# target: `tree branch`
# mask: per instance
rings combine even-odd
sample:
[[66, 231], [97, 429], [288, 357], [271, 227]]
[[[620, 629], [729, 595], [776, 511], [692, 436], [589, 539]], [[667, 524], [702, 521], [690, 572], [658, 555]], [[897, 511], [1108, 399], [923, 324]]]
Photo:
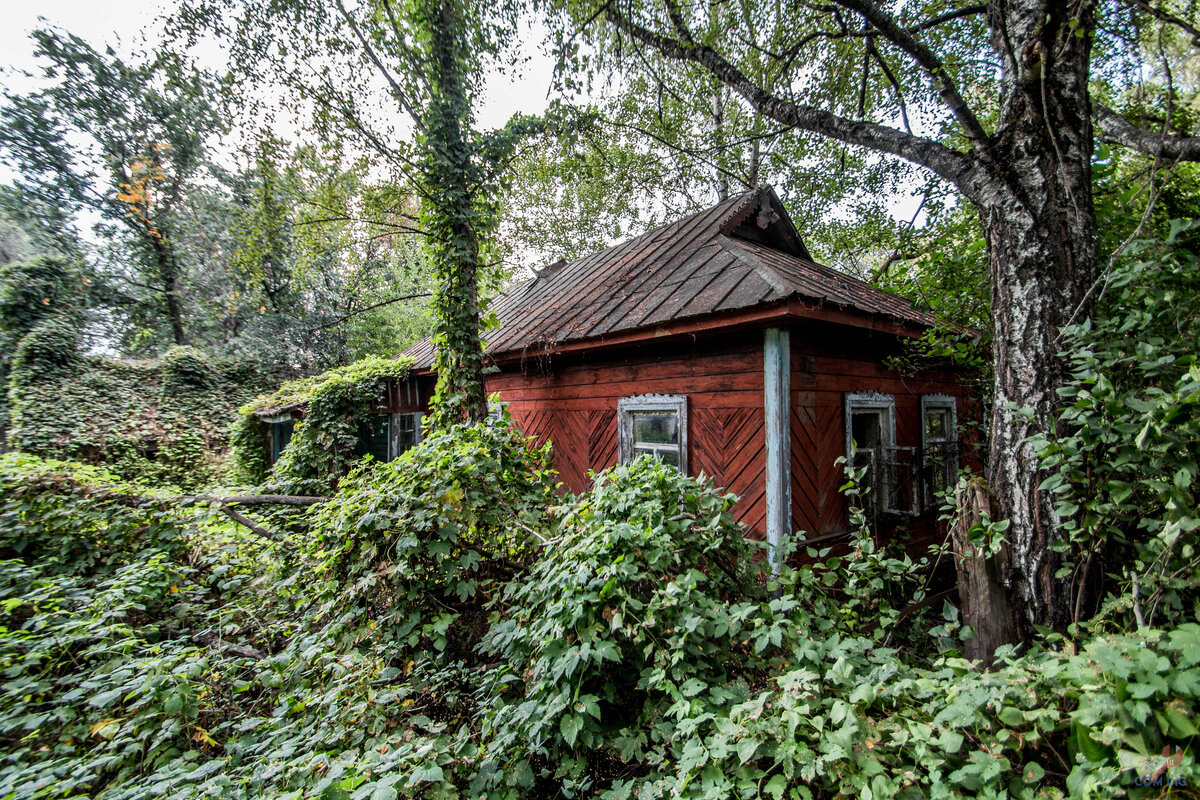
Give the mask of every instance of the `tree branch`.
[[651, 46], [668, 59], [697, 63], [742, 96], [762, 115], [792, 127], [824, 135], [842, 142], [897, 156], [928, 169], [956, 187], [971, 200], [979, 201], [983, 190], [991, 181], [990, 177], [977, 168], [969, 157], [939, 143], [875, 123], [849, 120], [826, 110], [799, 104], [768, 92], [756, 84], [718, 53], [705, 45], [688, 45], [649, 30], [635, 23], [614, 6], [609, 6], [606, 17], [615, 27], [638, 41]]
[[331, 322], [317, 326], [304, 329], [305, 333], [314, 332], [336, 326], [348, 319], [371, 310], [394, 303], [409, 299], [413, 299], [432, 296], [430, 292], [424, 292], [397, 297], [376, 303], [346, 314]]
[[989, 137], [948, 74], [944, 63], [927, 47], [915, 38], [912, 31], [899, 25], [894, 19], [868, 0], [834, 0], [840, 4], [856, 12], [877, 29], [879, 33], [912, 58], [925, 70], [943, 101], [955, 116], [978, 155], [985, 156]]
[[379, 58], [353, 18], [346, 10], [342, 0], [336, 0], [336, 5], [339, 11], [364, 49], [369, 59], [375, 66], [377, 70], [389, 85], [395, 98], [410, 116], [414, 124], [422, 133], [426, 133], [426, 129], [420, 116], [408, 99], [407, 95]]
[[260, 536], [276, 543], [287, 549], [291, 549], [293, 547], [278, 535], [256, 523], [230, 506], [226, 505], [221, 507], [221, 511], [232, 520], [245, 527]]
[[1179, 161], [1200, 162], [1200, 137], [1172, 134], [1150, 131], [1133, 125], [1102, 103], [1093, 102], [1093, 118], [1102, 141], [1113, 144], [1118, 144], [1138, 151]]
[[1200, 47], [1200, 28], [1160, 8], [1155, 7], [1145, 0], [1121, 0], [1124, 2], [1162, 21], [1176, 26], [1190, 35], [1194, 46]]

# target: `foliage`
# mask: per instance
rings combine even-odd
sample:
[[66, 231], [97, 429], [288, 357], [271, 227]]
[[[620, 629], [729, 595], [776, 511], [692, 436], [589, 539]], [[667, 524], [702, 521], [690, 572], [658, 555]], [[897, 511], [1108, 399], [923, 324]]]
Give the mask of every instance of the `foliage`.
[[[269, 470], [273, 480], [295, 494], [319, 494], [330, 491], [360, 457], [354, 452], [358, 442], [360, 421], [383, 400], [389, 382], [408, 378], [411, 361], [374, 356], [312, 377], [286, 382], [275, 392], [259, 396], [240, 408], [231, 436], [235, 479], [253, 485], [266, 480]], [[254, 414], [263, 410], [303, 408], [303, 416], [296, 422], [290, 442], [273, 468], [269, 463], [267, 449], [269, 427]]]
[[129, 64], [111, 50], [101, 53], [76, 36], [53, 29], [35, 31], [36, 55], [44, 61], [44, 88], [23, 96], [6, 93], [0, 113], [0, 153], [21, 172], [17, 187], [36, 198], [45, 210], [57, 216], [50, 226], [67, 227], [73, 215], [84, 209], [99, 215], [107, 234], [123, 237], [123, 310], [133, 322], [166, 331], [176, 345], [186, 342], [183, 295], [187, 270], [174, 236], [183, 204], [204, 163], [206, 140], [223, 127], [215, 106], [216, 81], [168, 50]]
[[[533, 533], [545, 527], [547, 508], [554, 496], [553, 473], [548, 470], [548, 448], [537, 450], [504, 419], [489, 419], [482, 423], [436, 431], [391, 463], [366, 465], [352, 473], [339, 485], [339, 501], [322, 509], [313, 522], [320, 532], [317, 544], [326, 558], [326, 570], [337, 581], [336, 603], [357, 609], [373, 630], [371, 637], [400, 657], [447, 652], [468, 659], [485, 620], [483, 610], [487, 600], [531, 558]], [[466, 641], [452, 641], [450, 631], [466, 636]]]
[[433, 286], [411, 223], [417, 202], [398, 188], [403, 176], [379, 175], [384, 166], [378, 159], [348, 159], [339, 147], [294, 146], [265, 134], [244, 155], [251, 165], [230, 182], [234, 200], [229, 265], [231, 291], [226, 301], [228, 317], [238, 326], [239, 347], [269, 352], [311, 374], [370, 355], [393, 355], [428, 335], [432, 324], [428, 305]]
[[707, 686], [720, 686], [727, 699], [745, 692], [744, 675], [768, 662], [754, 657], [780, 635], [758, 606], [764, 594], [757, 582], [756, 552], [728, 511], [733, 500], [647, 457], [598, 477], [594, 489], [570, 507], [547, 550], [524, 579], [510, 584], [501, 602], [505, 610], [488, 633], [482, 651], [503, 660], [486, 726], [487, 749], [499, 763], [485, 766], [517, 789], [528, 789], [539, 764], [556, 764], [555, 777], [584, 790], [595, 762], [645, 762], [649, 749], [667, 739], [674, 728], [671, 706]]
[[272, 376], [257, 363], [209, 357], [192, 348], [171, 348], [157, 361], [127, 361], [80, 353], [76, 320], [56, 315], [42, 320], [20, 343], [14, 356], [10, 381], [11, 425], [7, 445], [23, 452], [102, 465], [123, 478], [154, 486], [171, 485], [190, 490], [211, 484], [223, 477], [229, 442], [228, 426], [236, 408]]
[[955, 652], [961, 632], [953, 606], [927, 634], [904, 629], [885, 589], [912, 569], [876, 550], [863, 530], [841, 556], [810, 550], [808, 562], [773, 573], [727, 512], [732, 498], [647, 458], [598, 477], [596, 489], [551, 510], [546, 459], [501, 420], [437, 433], [394, 463], [367, 466], [345, 479], [333, 503], [297, 518], [278, 543], [91, 469], [15, 455], [0, 460], [0, 545], [10, 560], [0, 561], [0, 736], [6, 744], [0, 791], [19, 799], [84, 794], [100, 798], [299, 797], [353, 798], [561, 796], [781, 799], [785, 797], [1151, 797], [1161, 791], [1147, 780], [1200, 780], [1191, 746], [1200, 691], [1200, 625], [1099, 635], [1077, 644], [1052, 636], [1019, 656], [1008, 649], [994, 671], [979, 670]]
[[[1060, 417], [1059, 436], [1043, 440], [1043, 459], [1052, 472], [1045, 484], [1058, 496], [1057, 508], [1072, 535], [1072, 558], [1065, 568], [1077, 575], [1091, 569], [1106, 570], [1121, 599], [1109, 612], [1136, 613], [1147, 626], [1159, 619], [1173, 624], [1196, 619], [1200, 602], [1198, 477], [1200, 466], [1200, 364], [1195, 355], [1194, 334], [1200, 327], [1200, 264], [1193, 242], [1200, 222], [1175, 222], [1165, 242], [1138, 241], [1110, 275], [1095, 317], [1064, 332], [1073, 370], [1071, 383], [1060, 392], [1067, 404]], [[1084, 596], [1078, 602], [1087, 616], [1098, 598]]]

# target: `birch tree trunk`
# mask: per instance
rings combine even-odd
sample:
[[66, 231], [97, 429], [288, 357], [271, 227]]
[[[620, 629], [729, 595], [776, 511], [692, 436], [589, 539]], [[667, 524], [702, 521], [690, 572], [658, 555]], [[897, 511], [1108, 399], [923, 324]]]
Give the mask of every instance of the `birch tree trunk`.
[[1053, 432], [1059, 389], [1068, 377], [1058, 338], [1061, 327], [1089, 313], [1086, 300], [1096, 269], [1091, 173], [1093, 137], [1088, 84], [1090, 37], [1074, 35], [1077, 29], [1091, 30], [1090, 16], [1071, 25], [1062, 6], [1027, 1], [990, 5], [989, 15], [1004, 14], [993, 43], [1005, 66], [1001, 98], [1001, 116], [991, 143], [997, 178], [977, 198], [990, 256], [994, 379], [994, 404], [989, 426], [988, 483], [998, 502], [999, 517], [1010, 520], [1006, 582], [1012, 591], [1018, 635], [1026, 639], [1035, 623], [1063, 630], [1069, 621], [1070, 585], [1055, 576], [1062, 558], [1050, 548], [1061, 536], [1061, 525], [1049, 494], [1038, 489], [1043, 477], [1029, 435]]

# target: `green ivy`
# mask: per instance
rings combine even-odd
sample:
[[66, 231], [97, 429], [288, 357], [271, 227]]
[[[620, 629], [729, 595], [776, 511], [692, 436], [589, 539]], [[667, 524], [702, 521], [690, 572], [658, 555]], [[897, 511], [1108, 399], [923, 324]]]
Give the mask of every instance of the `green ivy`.
[[[372, 356], [312, 377], [288, 382], [272, 393], [261, 395], [240, 408], [231, 436], [235, 481], [256, 485], [271, 480], [277, 487], [292, 493], [321, 495], [332, 490], [360, 458], [355, 453], [359, 433], [358, 425], [371, 409], [382, 401], [389, 382], [406, 380], [411, 372], [411, 360]], [[268, 456], [268, 424], [261, 421], [254, 413], [268, 408], [302, 408], [302, 416], [296, 421], [290, 442], [272, 469]]]
[[13, 360], [8, 396], [12, 407], [8, 446], [24, 452], [103, 465], [121, 477], [153, 486], [175, 486], [191, 491], [223, 479], [229, 447], [229, 422], [237, 408], [271, 377], [258, 364], [210, 357], [191, 347], [172, 347], [159, 360], [131, 361], [80, 353], [77, 325], [73, 318], [57, 315], [44, 318], [21, 341]]
[[[1066, 407], [1060, 416], [1059, 436], [1041, 441], [1044, 464], [1052, 473], [1042, 485], [1057, 495], [1057, 511], [1066, 521], [1071, 550], [1062, 577], [1069, 579], [1073, 571], [1108, 570], [1111, 596], [1104, 611], [1123, 626], [1194, 621], [1200, 614], [1200, 406], [1200, 365], [1196, 352], [1196, 334], [1200, 327], [1200, 257], [1188, 242], [1200, 228], [1200, 222], [1175, 222], [1165, 242], [1137, 242], [1110, 276], [1094, 319], [1064, 331], [1073, 370], [1072, 381], [1061, 392]], [[1080, 598], [1085, 612], [1101, 598]]]

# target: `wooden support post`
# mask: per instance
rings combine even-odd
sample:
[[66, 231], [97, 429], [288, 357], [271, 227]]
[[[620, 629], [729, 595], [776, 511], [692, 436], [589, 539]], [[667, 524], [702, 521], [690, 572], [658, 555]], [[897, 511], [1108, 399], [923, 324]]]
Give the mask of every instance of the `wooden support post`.
[[767, 535], [773, 571], [777, 573], [780, 565], [779, 547], [784, 537], [790, 533], [791, 524], [790, 425], [790, 335], [787, 329], [770, 328], [765, 331], [764, 344], [764, 397], [765, 419]]

